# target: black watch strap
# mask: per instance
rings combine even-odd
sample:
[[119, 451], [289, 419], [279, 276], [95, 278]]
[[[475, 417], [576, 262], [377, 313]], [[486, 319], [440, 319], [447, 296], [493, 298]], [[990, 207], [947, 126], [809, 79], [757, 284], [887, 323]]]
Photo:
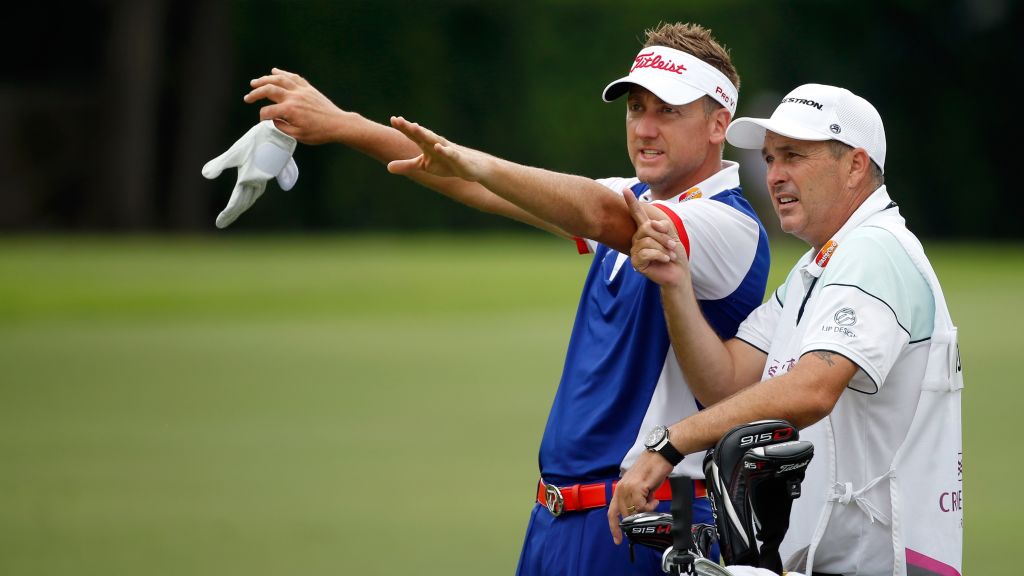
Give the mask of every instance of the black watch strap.
[[662, 456], [674, 467], [680, 463], [684, 459], [684, 455], [676, 449], [667, 437], [663, 445], [655, 451]]

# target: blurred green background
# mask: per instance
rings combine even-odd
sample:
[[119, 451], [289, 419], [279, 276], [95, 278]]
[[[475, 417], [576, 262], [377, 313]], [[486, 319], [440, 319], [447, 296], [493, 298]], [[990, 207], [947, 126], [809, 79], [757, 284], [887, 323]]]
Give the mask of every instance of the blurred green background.
[[[620, 104], [600, 103], [601, 88], [626, 72], [646, 29], [662, 21], [700, 21], [730, 48], [742, 78], [739, 115], [767, 115], [786, 91], [805, 81], [841, 84], [872, 100], [887, 123], [889, 190], [932, 256], [960, 331], [965, 374], [966, 574], [1018, 573], [1012, 554], [1020, 512], [1011, 430], [1024, 400], [1014, 366], [1024, 314], [1017, 302], [1024, 276], [1024, 200], [1016, 191], [1019, 147], [1006, 141], [1012, 63], [1021, 61], [1020, 3], [1011, 0], [775, 1], [448, 0], [383, 2], [371, 0], [89, 0], [25, 5], [0, 40], [10, 58], [0, 88], [0, 575], [145, 574], [509, 573], [513, 572], [536, 482], [536, 450], [558, 377], [588, 258], [576, 256], [572, 245], [459, 206], [393, 176], [374, 162], [337, 146], [299, 147], [297, 188], [284, 194], [274, 186], [228, 231], [212, 229], [233, 185], [233, 173], [209, 183], [198, 172], [258, 119], [257, 108], [240, 102], [250, 80], [277, 65], [303, 74], [338, 104], [379, 121], [400, 113], [463, 143], [524, 163], [596, 177], [628, 175]], [[773, 237], [773, 288], [802, 248], [779, 234], [772, 210], [763, 202], [760, 160], [729, 147], [726, 156], [743, 162], [744, 187]]]

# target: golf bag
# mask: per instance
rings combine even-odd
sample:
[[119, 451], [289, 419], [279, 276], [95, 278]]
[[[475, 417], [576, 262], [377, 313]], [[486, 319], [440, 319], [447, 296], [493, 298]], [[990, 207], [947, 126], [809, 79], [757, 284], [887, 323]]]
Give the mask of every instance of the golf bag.
[[709, 497], [716, 520], [722, 555], [727, 565], [744, 565], [765, 568], [781, 574], [782, 568], [779, 547], [788, 528], [793, 499], [798, 497], [806, 468], [813, 456], [813, 444], [797, 441], [798, 433], [790, 423], [779, 420], [765, 420], [739, 426], [729, 431], [706, 456], [704, 465]]

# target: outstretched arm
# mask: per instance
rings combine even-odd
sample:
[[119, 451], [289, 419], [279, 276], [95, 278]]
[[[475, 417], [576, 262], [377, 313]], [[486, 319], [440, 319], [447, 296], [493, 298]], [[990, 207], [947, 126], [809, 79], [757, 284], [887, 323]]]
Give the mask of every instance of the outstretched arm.
[[478, 182], [489, 190], [513, 204], [575, 236], [594, 239], [624, 253], [628, 253], [636, 226], [623, 205], [617, 193], [588, 178], [560, 173], [521, 165], [454, 143], [417, 124], [395, 116], [391, 121], [393, 127], [400, 131], [420, 149], [417, 156], [389, 163], [388, 168], [393, 173], [413, 176], [428, 174], [443, 177], [457, 177], [467, 181]]
[[[356, 113], [342, 110], [301, 76], [278, 68], [273, 68], [271, 74], [251, 81], [252, 90], [243, 98], [248, 104], [268, 99], [271, 103], [260, 108], [260, 120], [273, 120], [277, 128], [300, 142], [310, 145], [337, 143], [345, 145], [385, 164], [394, 160], [413, 157], [420, 153], [418, 146], [393, 128], [372, 121]], [[514, 219], [565, 237], [569, 234], [498, 196], [479, 184], [455, 178], [445, 178], [422, 172], [409, 175], [412, 179], [429, 188], [476, 209]]]

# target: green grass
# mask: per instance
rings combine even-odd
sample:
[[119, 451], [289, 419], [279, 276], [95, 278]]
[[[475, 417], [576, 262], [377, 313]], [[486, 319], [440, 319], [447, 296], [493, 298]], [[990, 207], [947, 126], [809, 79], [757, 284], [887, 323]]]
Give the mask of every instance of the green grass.
[[[240, 238], [220, 235], [206, 238], [7, 238], [0, 241], [0, 574], [392, 574], [411, 569], [435, 575], [513, 572], [536, 480], [536, 451], [559, 372], [588, 260], [560, 241], [531, 237], [458, 236]], [[1023, 318], [1018, 299], [1024, 279], [1024, 249], [1000, 246], [928, 245], [960, 329], [966, 381], [967, 564], [971, 574], [1009, 573], [1020, 507], [1014, 480], [1020, 469], [1006, 440], [1024, 400], [1013, 365]], [[772, 284], [779, 282], [801, 247], [778, 244]]]

